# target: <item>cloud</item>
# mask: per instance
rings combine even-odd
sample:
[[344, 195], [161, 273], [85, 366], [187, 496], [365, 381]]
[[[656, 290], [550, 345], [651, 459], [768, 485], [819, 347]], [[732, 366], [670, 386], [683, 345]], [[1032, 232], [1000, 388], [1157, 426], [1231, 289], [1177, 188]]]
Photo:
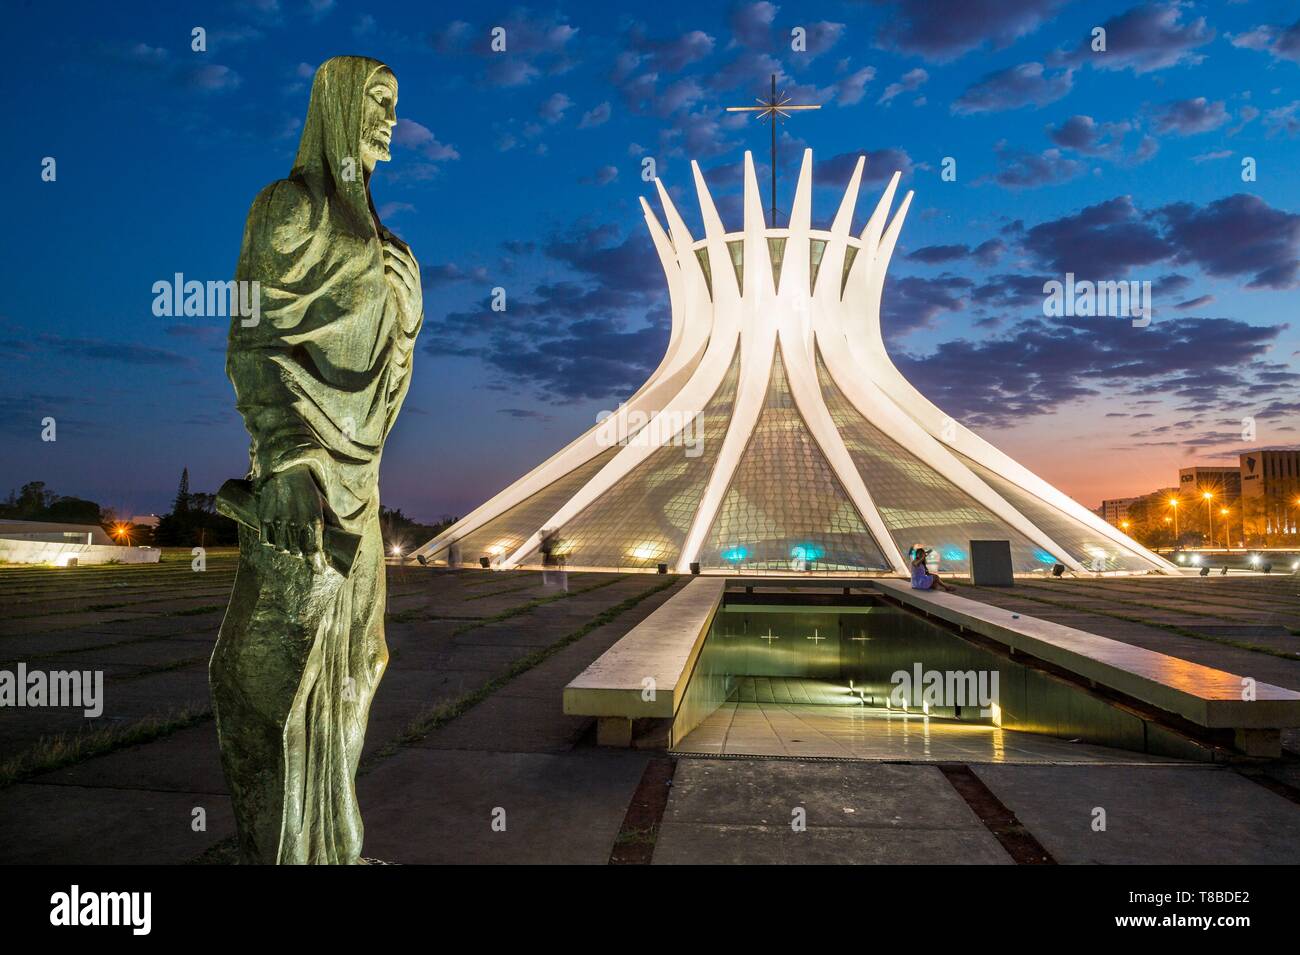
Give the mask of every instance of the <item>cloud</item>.
[[1043, 287], [1048, 280], [1046, 277], [1022, 274], [998, 274], [990, 277], [971, 291], [971, 301], [976, 307], [1010, 309], [1028, 305], [1041, 306], [1044, 298]]
[[[435, 51], [445, 56], [476, 56], [487, 64], [478, 77], [487, 86], [510, 88], [529, 84], [544, 74], [554, 76], [568, 72], [576, 65], [569, 48], [579, 30], [557, 15], [535, 17], [526, 9], [517, 9], [503, 19], [496, 19], [490, 24], [474, 25], [462, 20], [450, 21], [430, 36], [429, 43]], [[505, 51], [492, 51], [492, 29], [498, 26], [504, 30]]]
[[1017, 190], [1031, 188], [1068, 181], [1082, 174], [1087, 167], [1079, 161], [1064, 156], [1059, 149], [1051, 148], [1039, 154], [1026, 152], [1008, 147], [1005, 143], [1000, 143], [994, 148], [1000, 162], [998, 170], [992, 179], [1005, 188]]
[[1123, 138], [1132, 127], [1127, 123], [1098, 123], [1089, 115], [1074, 115], [1055, 127], [1048, 125], [1047, 130], [1049, 138], [1059, 146], [1077, 151], [1086, 155], [1113, 155], [1121, 146]]
[[1006, 244], [1002, 239], [992, 239], [984, 242], [973, 249], [966, 244], [936, 245], [919, 248], [907, 256], [908, 260], [929, 264], [939, 264], [972, 257], [979, 265], [990, 266], [995, 264], [1005, 250]]
[[826, 52], [836, 45], [843, 36], [847, 26], [842, 23], [826, 21], [818, 21], [806, 25], [806, 48], [804, 52], [795, 57], [793, 61], [796, 66], [802, 66], [808, 64], [819, 55]]
[[1070, 92], [1073, 84], [1073, 70], [1067, 69], [1054, 73], [1049, 72], [1042, 63], [1030, 62], [989, 74], [966, 90], [951, 106], [952, 112], [960, 115], [1016, 109], [1031, 105], [1039, 108], [1060, 99]]
[[737, 7], [731, 14], [730, 23], [735, 42], [745, 47], [756, 47], [765, 46], [769, 43], [771, 28], [778, 8], [765, 0]]
[[206, 64], [191, 69], [185, 70], [182, 75], [184, 84], [191, 88], [205, 91], [214, 92], [236, 89], [241, 85], [242, 80], [238, 73], [226, 66], [217, 64]]
[[432, 163], [436, 163], [458, 159], [460, 155], [454, 146], [440, 142], [428, 128], [413, 120], [400, 118], [394, 128], [392, 139], [394, 145], [417, 152]]
[[615, 226], [580, 224], [548, 236], [539, 250], [571, 276], [551, 279], [528, 290], [510, 289], [506, 311], [494, 313], [485, 297], [477, 307], [427, 319], [424, 350], [432, 355], [476, 358], [501, 376], [497, 386], [512, 391], [533, 390], [540, 400], [555, 403], [580, 399], [613, 399], [624, 397], [641, 384], [666, 347], [668, 327], [665, 290], [659, 270], [644, 267], [654, 254], [649, 238], [640, 230], [625, 238]]
[[426, 288], [442, 286], [458, 282], [472, 280], [482, 282], [487, 280], [487, 269], [480, 267], [467, 270], [455, 263], [442, 263], [444, 264], [426, 265], [421, 267], [421, 283]]
[[[1293, 289], [1300, 280], [1300, 215], [1274, 208], [1255, 195], [1237, 194], [1199, 206], [1191, 202], [1174, 203], [1150, 211], [1138, 208], [1130, 196], [1119, 196], [1026, 229], [1018, 220], [1001, 230], [1031, 264], [1058, 277], [1068, 271], [1083, 279], [1115, 280], [1126, 276], [1133, 269], [1165, 262], [1197, 265], [1205, 274], [1220, 278], [1248, 278], [1245, 289]], [[1190, 285], [1190, 279], [1177, 273], [1162, 277], [1157, 284], [1162, 295], [1176, 294]], [[997, 300], [996, 288], [986, 293], [981, 287], [973, 296], [976, 302]]]
[[986, 44], [998, 50], [1034, 31], [1063, 5], [1062, 0], [1021, 0], [1013, 4], [1001, 0], [896, 0], [877, 38], [878, 45], [888, 49], [895, 48], [936, 61], [951, 60]]
[[1300, 215], [1273, 208], [1257, 196], [1237, 193], [1199, 208], [1190, 203], [1176, 203], [1157, 210], [1156, 217], [1165, 224], [1167, 233], [1176, 250], [1175, 261], [1195, 263], [1211, 276], [1222, 277], [1252, 276], [1246, 287], [1252, 289], [1291, 289], [1300, 284]]
[[1053, 59], [1072, 65], [1088, 64], [1097, 69], [1114, 71], [1128, 69], [1139, 75], [1179, 65], [1196, 65], [1204, 59], [1204, 55], [1194, 51], [1212, 41], [1216, 33], [1207, 26], [1205, 17], [1183, 21], [1183, 13], [1191, 5], [1179, 2], [1141, 4], [1104, 22], [1106, 50], [1095, 52], [1091, 49], [1091, 34], [1070, 52]]
[[1256, 387], [1252, 366], [1266, 355], [1285, 326], [1259, 326], [1227, 318], [1179, 318], [1138, 328], [1114, 319], [1077, 319], [1020, 321], [1004, 334], [977, 341], [960, 339], [942, 343], [929, 355], [898, 355], [897, 364], [910, 381], [920, 384], [938, 405], [970, 425], [999, 427], [1057, 411], [1064, 403], [1105, 393], [1167, 393], [1186, 400], [1213, 403], [1249, 396]]
[[876, 184], [888, 181], [896, 170], [901, 172], [903, 179], [910, 178], [915, 167], [912, 159], [903, 149], [887, 148], [879, 150], [862, 150], [843, 153], [821, 160], [814, 160], [813, 183], [841, 188], [849, 180], [859, 157], [865, 155], [866, 159], [862, 180], [863, 184]]
[[715, 45], [715, 38], [699, 30], [692, 30], [674, 40], [654, 46], [651, 52], [656, 68], [671, 72], [675, 72], [704, 59], [712, 53]]
[[0, 339], [0, 353], [18, 360], [49, 357], [53, 354], [69, 358], [147, 367], [168, 366], [182, 367], [194, 364], [191, 358], [168, 350], [126, 342], [66, 337], [50, 333], [40, 333], [35, 335]]
[[1258, 26], [1245, 33], [1229, 37], [1232, 44], [1237, 47], [1267, 52], [1276, 59], [1300, 63], [1300, 20], [1288, 27], [1269, 25]]
[[1146, 221], [1129, 196], [1121, 196], [1086, 208], [1078, 213], [1043, 222], [1027, 230], [1021, 238], [1021, 245], [1036, 263], [1058, 274], [1073, 272], [1081, 278], [1103, 278], [1123, 275], [1132, 267], [1152, 264], [1169, 258], [1176, 250], [1155, 225]]
[[585, 184], [594, 184], [599, 186], [603, 186], [613, 182], [617, 179], [619, 172], [618, 167], [611, 165], [606, 165], [598, 168], [591, 176], [582, 178], [578, 181]]
[[921, 68], [916, 68], [907, 72], [896, 82], [889, 84], [877, 101], [877, 105], [886, 105], [903, 92], [914, 91], [926, 82], [929, 77], [927, 71]]
[[610, 102], [606, 101], [584, 113], [578, 125], [579, 129], [593, 128], [602, 125], [610, 119], [612, 110]]
[[937, 316], [945, 312], [963, 310], [967, 297], [974, 284], [971, 280], [958, 276], [945, 274], [936, 278], [926, 278], [911, 276], [890, 279], [887, 293], [882, 300], [882, 329], [888, 338], [899, 338], [919, 328], [930, 326]]
[[1171, 101], [1157, 110], [1153, 121], [1157, 132], [1162, 134], [1173, 133], [1180, 136], [1186, 136], [1211, 131], [1227, 123], [1229, 118], [1223, 101], [1210, 102], [1203, 96], [1190, 99]]
[[1300, 117], [1298, 113], [1300, 109], [1300, 100], [1290, 102], [1287, 106], [1270, 109], [1265, 115], [1265, 122], [1268, 136], [1272, 137], [1280, 133], [1284, 133], [1289, 137], [1294, 138], [1300, 131]]
[[538, 114], [547, 124], [553, 124], [558, 122], [563, 118], [564, 114], [574, 103], [569, 96], [561, 92], [556, 92], [544, 100], [538, 107]]

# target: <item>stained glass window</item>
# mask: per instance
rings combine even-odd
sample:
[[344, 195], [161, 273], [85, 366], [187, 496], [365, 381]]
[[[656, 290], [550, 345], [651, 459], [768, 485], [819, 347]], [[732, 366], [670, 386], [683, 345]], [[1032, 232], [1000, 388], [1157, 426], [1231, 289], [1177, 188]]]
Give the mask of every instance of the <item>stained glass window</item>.
[[702, 568], [761, 571], [788, 571], [889, 570], [888, 562], [811, 435], [793, 400], [778, 349], [775, 357], [765, 403], [703, 545], [699, 558]]
[[[531, 536], [574, 494], [593, 477], [620, 448], [616, 446], [603, 450], [590, 460], [491, 520], [452, 545], [459, 549], [459, 562], [464, 565], [477, 565], [481, 557], [487, 557], [494, 560], [511, 554]], [[446, 560], [448, 556], [445, 550], [433, 556], [435, 561]]]
[[726, 243], [729, 251], [738, 286], [738, 291], [743, 291], [743, 275], [744, 265], [743, 240], [733, 240]]
[[816, 239], [810, 239], [810, 295], [815, 291], [816, 281], [828, 240]]
[[845, 257], [842, 274], [841, 289], [841, 298], [846, 288], [851, 269], [859, 250], [857, 246], [849, 245], [846, 249]]
[[848, 450], [897, 546], [906, 555], [915, 544], [934, 550], [932, 570], [968, 573], [970, 540], [1010, 540], [1015, 573], [1046, 572], [1056, 560], [1052, 555], [1006, 524], [976, 500], [870, 423], [849, 401], [836, 384], [818, 354], [818, 373], [824, 400]]
[[[650, 569], [660, 562], [675, 564], [702, 497], [731, 420], [738, 379], [739, 361], [738, 354], [711, 399], [685, 427], [669, 436], [659, 448], [556, 533], [553, 553], [562, 553], [570, 566]], [[532, 554], [524, 561], [540, 563], [540, 556]], [[651, 433], [658, 427], [652, 424], [643, 429]]]
[[1154, 569], [1156, 565], [1134, 552], [1116, 543], [1036, 496], [970, 459], [958, 454], [959, 459], [999, 494], [1068, 551], [1069, 555], [1089, 569], [1103, 571], [1141, 571]]
[[774, 287], [779, 291], [779, 286], [785, 248], [787, 239], [783, 237], [779, 238], [767, 238], [774, 282]]
[[702, 270], [711, 301], [712, 299], [712, 280], [711, 267], [707, 247], [703, 247], [694, 251], [696, 256]]

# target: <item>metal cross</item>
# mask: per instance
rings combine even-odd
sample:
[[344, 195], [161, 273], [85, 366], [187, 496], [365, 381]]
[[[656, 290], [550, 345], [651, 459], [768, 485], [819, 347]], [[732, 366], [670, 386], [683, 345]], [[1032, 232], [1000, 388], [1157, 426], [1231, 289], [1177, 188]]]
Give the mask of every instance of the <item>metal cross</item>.
[[789, 98], [783, 91], [778, 98], [776, 87], [776, 74], [771, 74], [771, 94], [768, 100], [757, 99], [758, 106], [740, 107], [726, 107], [727, 112], [755, 112], [755, 118], [761, 121], [766, 120], [771, 123], [771, 228], [777, 227], [775, 190], [776, 186], [776, 120], [788, 118], [791, 111], [800, 110], [815, 110], [820, 109], [819, 105], [792, 104]]
[[828, 639], [819, 635], [819, 628], [815, 628], [814, 635], [806, 637], [805, 639], [814, 641], [816, 643]]
[[771, 632], [770, 626], [766, 635], [760, 635], [758, 638], [762, 640], [766, 640], [768, 642], [770, 648], [772, 640], [778, 640], [781, 638], [778, 636], [774, 636]]

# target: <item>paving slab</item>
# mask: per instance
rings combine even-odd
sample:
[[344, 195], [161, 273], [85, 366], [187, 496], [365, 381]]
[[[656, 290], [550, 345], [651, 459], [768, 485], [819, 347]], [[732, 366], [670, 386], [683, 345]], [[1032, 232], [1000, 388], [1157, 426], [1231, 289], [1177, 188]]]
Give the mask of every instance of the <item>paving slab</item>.
[[[0, 790], [0, 864], [40, 864], [55, 861], [61, 864], [181, 864], [203, 852], [213, 843], [234, 834], [233, 812], [225, 795], [69, 786], [57, 787], [27, 783]], [[206, 811], [206, 832], [196, 832], [192, 829], [195, 807]]]
[[[656, 864], [862, 862], [988, 863], [1009, 862], [1009, 857], [937, 768], [927, 766], [786, 760], [717, 760], [688, 758], [679, 759], [654, 856]], [[797, 833], [792, 827], [795, 809], [801, 809], [807, 829]]]
[[[1059, 862], [1109, 864], [1294, 864], [1300, 840], [1300, 806], [1229, 769], [1198, 766], [1158, 767], [971, 766], [974, 771]], [[1094, 809], [1105, 809], [1106, 832], [1093, 831]]]
[[[490, 753], [409, 748], [387, 760], [357, 781], [358, 797], [365, 822], [364, 855], [396, 863], [605, 864], [649, 757], [645, 754], [591, 750], [561, 755], [522, 753]], [[505, 831], [493, 831], [494, 809], [504, 809]]]
[[788, 825], [779, 827], [712, 825], [672, 823], [660, 827], [652, 864], [717, 865], [721, 864], [880, 865], [915, 864], [940, 865], [967, 864], [1013, 865], [1010, 858], [988, 831], [854, 829], [850, 828], [813, 828], [795, 833]]

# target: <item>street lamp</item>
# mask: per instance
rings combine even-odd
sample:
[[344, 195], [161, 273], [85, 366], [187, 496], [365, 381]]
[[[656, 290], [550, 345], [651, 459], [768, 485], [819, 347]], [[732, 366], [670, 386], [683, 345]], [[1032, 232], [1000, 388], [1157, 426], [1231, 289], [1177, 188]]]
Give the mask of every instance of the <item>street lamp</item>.
[[1175, 540], [1175, 546], [1177, 546], [1179, 541], [1178, 517], [1178, 513], [1177, 509], [1179, 504], [1178, 498], [1170, 498], [1169, 504], [1173, 511], [1173, 517]]
[[1231, 549], [1230, 530], [1230, 525], [1228, 524], [1227, 517], [1230, 510], [1226, 507], [1222, 507], [1219, 512], [1221, 516], [1223, 525], [1225, 532], [1225, 547]]
[[1213, 493], [1208, 491], [1203, 493], [1203, 497], [1206, 502], [1208, 522], [1208, 535], [1210, 547], [1213, 547], [1214, 538], [1213, 531], [1213, 514], [1211, 505], [1213, 497]]

